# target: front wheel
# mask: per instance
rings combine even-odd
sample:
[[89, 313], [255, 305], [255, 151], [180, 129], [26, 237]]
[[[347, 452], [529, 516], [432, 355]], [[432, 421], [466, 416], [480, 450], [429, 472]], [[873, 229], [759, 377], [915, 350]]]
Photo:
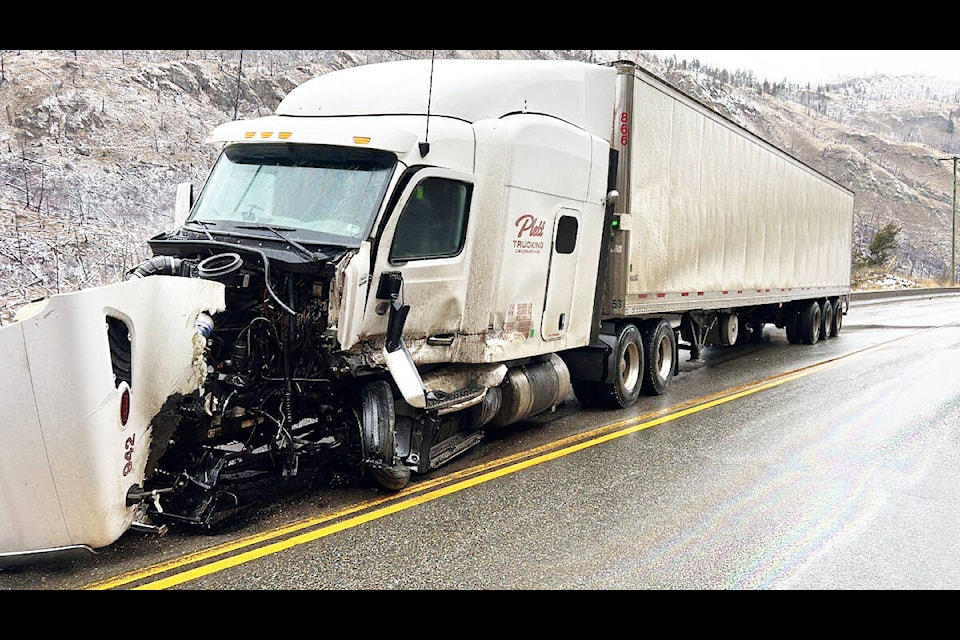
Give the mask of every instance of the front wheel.
[[636, 403], [642, 388], [644, 365], [644, 351], [640, 331], [634, 324], [624, 324], [618, 334], [612, 362], [613, 372], [613, 381], [609, 383], [600, 383], [599, 388], [599, 397], [603, 404], [616, 408], [626, 408]]
[[364, 385], [361, 391], [363, 463], [364, 472], [369, 474], [377, 484], [389, 490], [395, 491], [403, 488], [409, 481], [411, 473], [409, 469], [396, 463], [395, 407], [391, 387], [386, 381], [378, 380]]

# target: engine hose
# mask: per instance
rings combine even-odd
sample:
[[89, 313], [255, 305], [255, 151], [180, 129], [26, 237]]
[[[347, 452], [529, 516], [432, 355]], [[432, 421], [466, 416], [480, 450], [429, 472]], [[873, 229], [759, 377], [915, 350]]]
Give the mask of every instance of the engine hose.
[[[284, 373], [285, 379], [285, 390], [283, 404], [283, 412], [287, 424], [292, 423], [293, 413], [292, 401], [293, 395], [289, 345], [293, 337], [294, 331], [294, 322], [295, 318], [288, 318], [285, 324], [286, 329], [283, 341]], [[288, 293], [291, 305], [295, 306], [295, 289], [292, 275], [287, 273]]]
[[126, 279], [142, 278], [154, 275], [181, 275], [180, 268], [183, 261], [178, 257], [162, 256], [155, 256], [145, 261], [127, 273]]
[[262, 259], [264, 267], [264, 278], [267, 291], [277, 304], [289, 314], [295, 316], [297, 315], [295, 310], [282, 302], [273, 290], [270, 284], [269, 259], [263, 251], [258, 251]]

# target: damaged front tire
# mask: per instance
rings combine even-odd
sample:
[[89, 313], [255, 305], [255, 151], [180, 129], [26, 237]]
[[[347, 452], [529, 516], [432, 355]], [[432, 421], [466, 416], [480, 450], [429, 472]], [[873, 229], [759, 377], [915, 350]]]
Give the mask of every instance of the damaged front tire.
[[393, 396], [390, 384], [382, 379], [364, 385], [361, 391], [363, 462], [364, 471], [379, 485], [391, 491], [400, 490], [408, 484], [411, 474], [410, 469], [396, 462], [395, 410]]

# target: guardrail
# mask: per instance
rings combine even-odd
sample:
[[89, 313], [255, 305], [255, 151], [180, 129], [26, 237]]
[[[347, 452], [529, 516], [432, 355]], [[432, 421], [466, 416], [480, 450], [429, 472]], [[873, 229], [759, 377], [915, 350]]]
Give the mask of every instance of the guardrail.
[[860, 302], [902, 297], [932, 297], [942, 295], [949, 295], [960, 294], [960, 287], [926, 287], [922, 288], [916, 288], [885, 290], [855, 291], [849, 294], [849, 300], [851, 304]]

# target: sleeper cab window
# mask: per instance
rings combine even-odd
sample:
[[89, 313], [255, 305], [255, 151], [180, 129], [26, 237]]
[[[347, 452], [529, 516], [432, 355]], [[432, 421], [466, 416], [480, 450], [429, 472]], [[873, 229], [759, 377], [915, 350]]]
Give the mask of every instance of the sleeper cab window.
[[565, 215], [560, 217], [556, 232], [555, 249], [558, 254], [571, 254], [575, 251], [578, 232], [578, 220], [574, 217]]
[[463, 249], [466, 234], [467, 220], [473, 186], [463, 182], [437, 177], [429, 177], [419, 183], [400, 215], [394, 235], [389, 257], [390, 263], [400, 263], [414, 260], [451, 257], [458, 255]]

